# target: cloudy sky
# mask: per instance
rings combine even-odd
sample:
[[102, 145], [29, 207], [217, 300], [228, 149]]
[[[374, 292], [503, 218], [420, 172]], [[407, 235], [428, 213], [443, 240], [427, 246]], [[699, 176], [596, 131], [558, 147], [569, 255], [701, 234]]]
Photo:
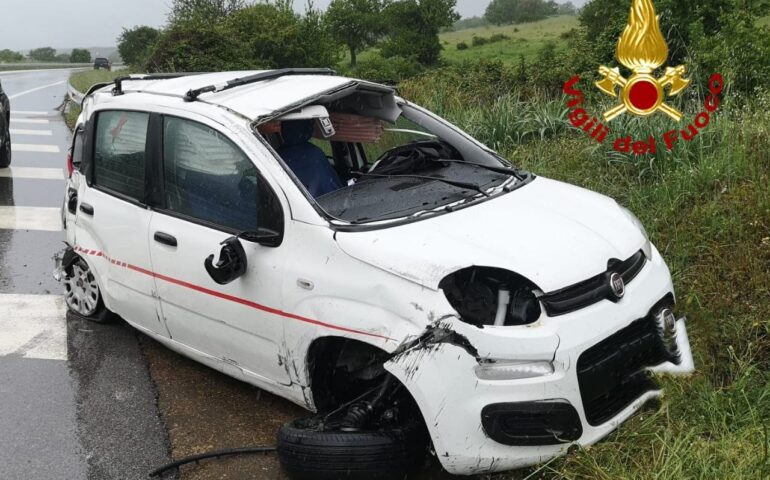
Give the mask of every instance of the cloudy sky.
[[[123, 27], [130, 27], [138, 25], [160, 26], [164, 24], [171, 0], [0, 0], [0, 49], [26, 50], [46, 46], [60, 48], [113, 46]], [[457, 0], [457, 10], [465, 17], [482, 15], [490, 0]], [[315, 7], [325, 8], [331, 0], [314, 0]], [[303, 11], [306, 0], [295, 0], [298, 9]], [[572, 1], [577, 5], [582, 3], [586, 0]]]

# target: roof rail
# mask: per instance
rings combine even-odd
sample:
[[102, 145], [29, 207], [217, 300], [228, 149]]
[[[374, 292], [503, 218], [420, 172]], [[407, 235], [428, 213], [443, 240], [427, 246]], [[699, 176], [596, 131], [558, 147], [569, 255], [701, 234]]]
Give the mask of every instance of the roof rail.
[[336, 71], [328, 68], [289, 68], [269, 71], [231, 80], [223, 84], [211, 85], [196, 89], [189, 90], [184, 97], [184, 102], [192, 102], [197, 100], [198, 96], [204, 93], [215, 92], [219, 92], [233, 88], [285, 76], [302, 75], [336, 75]]
[[[127, 75], [129, 76], [116, 77], [114, 80], [114, 87], [111, 93], [115, 96], [123, 95], [122, 83], [125, 81], [142, 81], [163, 80], [180, 78], [187, 76], [200, 75], [201, 73], [197, 72], [193, 73], [189, 72], [183, 73], [165, 73], [151, 74], [140, 76], [135, 76]], [[102, 86], [109, 85], [106, 84]]]

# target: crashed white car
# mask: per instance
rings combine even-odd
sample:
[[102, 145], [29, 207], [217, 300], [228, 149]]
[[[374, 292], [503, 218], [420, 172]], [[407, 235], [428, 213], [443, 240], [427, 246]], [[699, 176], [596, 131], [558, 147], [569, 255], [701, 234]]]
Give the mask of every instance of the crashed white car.
[[536, 464], [565, 453], [571, 444], [593, 445], [660, 392], [650, 373], [688, 374], [694, 367], [684, 319], [674, 314], [675, 298], [670, 272], [635, 216], [607, 197], [520, 170], [443, 119], [401, 98], [387, 86], [337, 76], [326, 70], [293, 69], [276, 71], [129, 77], [91, 89], [83, 105], [68, 166], [70, 173], [62, 214], [69, 247], [59, 267], [69, 309], [75, 314], [103, 322], [114, 314], [168, 347], [227, 374], [298, 403], [318, 415], [288, 423], [278, 434], [279, 457], [290, 474], [318, 478], [402, 476], [432, 452], [446, 470], [457, 475], [498, 471]]

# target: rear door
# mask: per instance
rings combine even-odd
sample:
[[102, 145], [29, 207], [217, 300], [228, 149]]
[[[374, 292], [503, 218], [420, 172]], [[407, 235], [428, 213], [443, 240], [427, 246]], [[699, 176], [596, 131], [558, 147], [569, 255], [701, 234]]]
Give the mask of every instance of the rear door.
[[86, 259], [96, 274], [107, 307], [134, 325], [156, 334], [167, 335], [159, 315], [159, 309], [148, 244], [148, 235], [152, 212], [147, 206], [148, 188], [152, 149], [148, 136], [151, 115], [145, 112], [109, 110], [97, 112], [86, 127], [86, 150], [84, 154], [87, 185], [81, 186], [78, 194], [74, 246], [77, 252]]
[[266, 387], [290, 384], [288, 366], [282, 356], [283, 325], [281, 288], [285, 249], [267, 247], [241, 239], [248, 265], [244, 275], [225, 285], [217, 284], [205, 269], [204, 262], [211, 255], [218, 261], [222, 242], [239, 233], [258, 230], [258, 224], [281, 223], [274, 228], [282, 230], [283, 216], [278, 198], [262, 177], [252, 161], [235, 142], [216, 129], [217, 125], [203, 119], [199, 122], [167, 115], [163, 121], [163, 196], [151, 222], [151, 252], [164, 317], [173, 340], [226, 364], [257, 380]]

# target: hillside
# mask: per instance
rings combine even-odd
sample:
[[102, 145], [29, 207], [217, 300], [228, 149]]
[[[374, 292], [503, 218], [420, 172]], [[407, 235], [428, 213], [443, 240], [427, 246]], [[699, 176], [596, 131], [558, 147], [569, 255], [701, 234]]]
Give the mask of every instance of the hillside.
[[[560, 35], [578, 26], [578, 20], [576, 16], [565, 15], [552, 17], [542, 21], [516, 25], [494, 26], [481, 27], [443, 33], [440, 37], [444, 49], [442, 56], [446, 59], [451, 61], [480, 58], [497, 59], [512, 63], [518, 61], [520, 55], [531, 58], [545, 44], [550, 41], [560, 43], [564, 42]], [[472, 46], [473, 37], [483, 37], [488, 38], [497, 34], [505, 35], [511, 38], [497, 42], [479, 46]], [[465, 42], [470, 48], [464, 50], [457, 50], [457, 43]]]

